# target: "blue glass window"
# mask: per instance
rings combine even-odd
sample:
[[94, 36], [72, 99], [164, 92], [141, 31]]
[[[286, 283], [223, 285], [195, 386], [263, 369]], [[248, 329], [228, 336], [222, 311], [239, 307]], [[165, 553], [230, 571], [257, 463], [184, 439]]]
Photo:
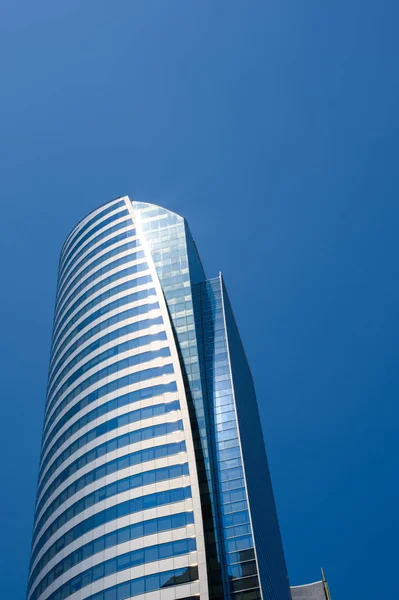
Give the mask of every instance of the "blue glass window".
[[[156, 386], [152, 386], [121, 395], [116, 398], [97, 407], [73, 423], [56, 441], [50, 450], [53, 455], [63, 444], [67, 439], [82, 427], [86, 425], [95, 419], [115, 409], [123, 407], [141, 400], [167, 393], [177, 391], [177, 387], [175, 381], [168, 384], [160, 384]], [[88, 405], [87, 397], [80, 402], [76, 403], [70, 410], [61, 417], [49, 434], [44, 443], [42, 448], [41, 459], [42, 460], [41, 469], [49, 462], [50, 458], [49, 454], [43, 462], [43, 456], [50, 442], [62, 427], [75, 415], [83, 408]]]
[[[62, 286], [59, 286], [57, 291], [56, 306], [56, 311], [64, 298], [72, 288], [75, 285], [80, 281], [97, 266], [113, 257], [126, 251], [135, 249], [140, 245], [139, 241], [135, 239], [119, 245], [98, 257], [90, 263], [86, 256], [84, 260], [80, 265], [80, 269], [83, 265], [87, 265], [85, 268], [81, 269], [79, 273], [75, 274], [80, 270], [75, 267], [69, 274], [68, 278], [64, 280]], [[99, 255], [99, 250], [96, 248], [93, 252], [93, 256]], [[121, 239], [121, 241], [126, 240], [126, 233]]]
[[[82, 546], [67, 556], [53, 567], [38, 584], [32, 593], [31, 600], [36, 600], [53, 581], [57, 579], [67, 571], [84, 560], [110, 547], [154, 533], [171, 530], [189, 525], [194, 523], [194, 517], [192, 512], [184, 512], [165, 517], [157, 518], [127, 526], [100, 537]], [[152, 552], [155, 560], [160, 556], [171, 551], [162, 545], [146, 550], [145, 556], [147, 560]], [[176, 542], [176, 554], [184, 554], [183, 547]], [[39, 572], [35, 570], [31, 577], [32, 582]]]
[[67, 250], [71, 245], [81, 235], [83, 231], [87, 230], [94, 222], [98, 221], [106, 215], [121, 207], [125, 205], [124, 199], [118, 202], [112, 201], [103, 209], [97, 212], [89, 219], [90, 215], [87, 216], [88, 220], [83, 224], [80, 222], [70, 233], [65, 240], [61, 249], [61, 258]]
[[248, 577], [241, 579], [230, 581], [230, 590], [234, 592], [238, 591], [247, 590], [254, 588], [259, 588], [259, 581], [257, 576], [251, 576], [253, 577]]
[[[116, 224], [98, 235], [82, 247], [76, 248], [74, 250], [73, 256], [70, 257], [63, 267], [59, 268], [59, 274], [58, 279], [59, 285], [63, 280], [68, 278], [71, 269], [73, 269], [75, 265], [86, 261], [86, 257], [88, 258], [99, 251], [105, 244], [111, 243], [111, 235], [116, 232], [122, 230], [121, 235], [127, 234], [129, 232], [135, 235], [135, 230], [132, 226], [132, 220], [128, 219]], [[88, 250], [94, 246], [96, 247], [92, 251], [88, 253]], [[102, 244], [99, 243], [104, 239], [106, 241]], [[79, 263], [77, 259], [81, 259]]]
[[[108, 228], [107, 226], [111, 223], [123, 217], [128, 215], [128, 211], [125, 209], [105, 219], [99, 223], [84, 235], [82, 236], [79, 235], [69, 247], [68, 249], [63, 248], [60, 259], [60, 264], [59, 268], [60, 272], [66, 267], [66, 265], [73, 257], [74, 247], [75, 249], [79, 242], [79, 248], [83, 248], [81, 247], [84, 246], [84, 242], [90, 238], [92, 238], [93, 234], [100, 230], [106, 229], [105, 233], [109, 234], [112, 227]], [[86, 244], [87, 247], [90, 244]]]
[[[56, 496], [35, 524], [34, 531], [34, 537], [36, 532], [59, 506], [86, 486], [103, 477], [119, 470], [166, 456], [171, 456], [185, 451], [185, 442], [175, 442], [177, 443], [168, 444], [135, 452], [113, 460], [83, 475], [74, 481], [57, 496]], [[107, 447], [112, 447], [111, 440], [102, 447], [103, 452], [90, 452], [83, 455], [82, 460], [75, 461], [60, 473], [47, 489], [37, 506], [35, 521], [46, 502], [58, 487], [61, 484], [74, 473], [90, 463], [93, 459], [106, 454]], [[126, 446], [130, 440], [130, 434], [125, 434]], [[120, 439], [117, 439], [115, 445], [119, 449], [124, 446], [119, 444]], [[175, 424], [174, 430], [178, 430], [177, 424]]]
[[57, 287], [57, 298], [67, 282], [78, 272], [81, 267], [101, 252], [111, 246], [129, 238], [134, 237], [136, 233], [134, 229], [128, 229], [107, 240], [101, 244], [97, 246], [82, 259], [80, 261], [74, 260], [74, 266], [70, 271], [64, 272], [63, 276], [58, 278]]
[[[167, 340], [165, 330], [154, 334], [149, 334], [134, 338], [123, 343], [116, 345], [97, 355], [85, 363], [68, 378], [68, 382], [73, 382], [72, 377], [78, 378], [88, 370], [111, 357], [120, 353], [146, 345], [150, 344], [156, 341]], [[107, 334], [87, 347], [73, 358], [62, 370], [58, 375], [57, 378], [52, 380], [48, 393], [48, 398], [50, 398], [53, 391], [60, 382], [72, 369], [77, 364], [83, 360], [83, 358], [95, 350], [98, 352], [102, 345], [107, 344], [114, 339], [137, 331], [137, 323], [130, 324], [115, 331]], [[136, 327], [131, 327], [136, 324]]]
[[[250, 522], [248, 509], [244, 510], [240, 512], [234, 512], [229, 514], [225, 514], [222, 518], [223, 525], [227, 528], [232, 526]], [[247, 509], [247, 503], [240, 505], [242, 509], [245, 505], [245, 508]]]
[[[132, 384], [151, 379], [167, 374], [173, 374], [173, 364], [168, 364], [161, 367], [153, 367], [129, 374], [104, 385], [91, 392], [87, 397], [87, 404], [97, 400], [107, 394]], [[46, 425], [43, 436], [47, 433], [53, 423], [62, 410], [68, 405], [68, 396], [57, 405], [49, 418], [47, 418]]]
[[[64, 525], [74, 517], [95, 504], [119, 493], [130, 489], [134, 489], [148, 484], [180, 477], [189, 474], [188, 463], [180, 464], [161, 468], [137, 474], [131, 476], [117, 481], [101, 488], [92, 493], [87, 495], [78, 501], [58, 516], [37, 540], [32, 553], [32, 561], [35, 559], [39, 551], [58, 529]], [[116, 506], [117, 509], [121, 504]]]
[[[31, 583], [40, 572], [56, 554], [65, 548], [74, 541], [78, 539], [85, 534], [93, 530], [122, 516], [139, 512], [155, 507], [176, 503], [188, 499], [192, 497], [190, 485], [147, 495], [132, 499], [118, 504], [98, 512], [78, 524], [70, 529], [53, 543], [40, 558], [32, 572], [30, 579]], [[102, 543], [94, 539], [94, 553], [99, 552], [102, 548]], [[31, 559], [31, 565], [39, 551], [35, 549]]]
[[[39, 482], [37, 496], [39, 497], [46, 483], [52, 475], [66, 459], [92, 441], [104, 435], [121, 427], [140, 420], [141, 411], [133, 411], [111, 419], [96, 427], [90, 430], [81, 436], [66, 448], [60, 455], [56, 457], [41, 477], [39, 475]], [[154, 432], [158, 435], [162, 435], [162, 430], [166, 428], [169, 423], [163, 423], [150, 427], [144, 428], [131, 432], [133, 443], [154, 437]], [[168, 412], [168, 405], [164, 405], [164, 413]]]
[[[148, 269], [148, 265], [145, 263], [141, 263], [127, 267], [117, 272], [102, 280], [80, 295], [66, 311], [61, 311], [56, 319], [55, 318], [53, 333], [54, 345], [57, 339], [69, 329], [73, 321], [69, 319], [78, 306], [99, 290], [116, 281], [125, 277], [139, 273]], [[134, 279], [137, 286], [144, 282], [143, 281], [140, 276]], [[72, 298], [76, 298], [74, 294]]]
[[[77, 313], [73, 315], [68, 323], [67, 329], [60, 337], [64, 336], [67, 330], [83, 316], [94, 307], [111, 297], [128, 290], [152, 281], [150, 274], [141, 277], [133, 279], [113, 287], [84, 305]], [[74, 336], [77, 332], [82, 330], [86, 326], [104, 314], [112, 310], [111, 306], [113, 303], [111, 302], [93, 313], [77, 325], [75, 329], [69, 333], [67, 337], [62, 340], [62, 346], [59, 339], [53, 343], [52, 350], [51, 367], [61, 348], [65, 346]], [[116, 300], [115, 302], [121, 302], [120, 306], [127, 303], [125, 296]], [[137, 293], [137, 295], [142, 294], [145, 299], [146, 290], [143, 290]], [[59, 345], [60, 349], [56, 350]], [[148, 291], [148, 295], [152, 295]], [[141, 307], [135, 307], [138, 309]]]
[[[153, 591], [166, 587], [173, 586], [185, 583], [189, 583], [198, 580], [198, 567], [188, 567], [174, 570], [153, 575], [149, 575], [132, 580], [130, 582], [119, 584], [90, 596], [86, 597], [86, 600], [122, 600]], [[198, 600], [198, 595], [193, 597], [182, 599], [185, 600]]]
[[225, 547], [227, 552], [238, 552], [245, 549], [249, 548], [253, 548], [253, 543], [252, 536], [249, 535], [225, 540]]
[[[92, 263], [91, 268], [88, 267], [75, 278], [74, 282], [69, 285], [57, 302], [55, 310], [55, 321], [57, 321], [58, 315], [65, 310], [72, 300], [78, 296], [80, 292], [101, 276], [118, 267], [133, 261], [141, 259], [145, 256], [143, 251], [139, 250], [128, 255], [116, 259], [108, 264], [101, 267], [89, 275], [88, 275], [94, 268], [92, 265], [97, 266], [103, 262], [104, 262], [103, 257], [101, 257]], [[109, 252], [108, 255], [110, 254], [114, 256], [120, 254], [122, 251], [123, 246]], [[80, 282], [81, 282], [71, 293], [72, 287]], [[125, 245], [125, 251], [128, 247], [134, 244], [132, 243]]]
[[[170, 357], [170, 350], [168, 346], [157, 350], [144, 352], [132, 355], [120, 360], [100, 369], [84, 380], [80, 383], [63, 398], [64, 405], [69, 404], [76, 397], [94, 384], [104, 379], [121, 370], [149, 362], [155, 358]], [[78, 377], [72, 375], [58, 390], [50, 400], [48, 405], [49, 409], [57, 402], [62, 395]]]
[[[137, 301], [155, 295], [155, 290], [151, 289], [130, 294], [108, 304], [91, 315], [82, 321], [64, 340], [57, 351], [53, 353], [49, 375], [50, 382], [59, 368], [64, 365], [66, 358], [72, 354], [78, 348], [89, 339], [98, 333], [110, 327], [115, 324], [123, 321], [159, 308], [158, 302], [147, 303], [121, 312], [106, 319], [94, 326], [79, 337], [74, 343], [69, 346], [67, 350], [62, 356], [62, 363], [57, 365], [57, 362], [62, 352], [73, 338], [88, 325], [107, 313], [131, 302]], [[149, 327], [152, 323], [151, 319], [129, 324], [133, 327], [137, 327], [131, 331], [137, 331], [144, 328], [143, 323], [149, 322]], [[116, 335], [111, 332], [106, 335]]]

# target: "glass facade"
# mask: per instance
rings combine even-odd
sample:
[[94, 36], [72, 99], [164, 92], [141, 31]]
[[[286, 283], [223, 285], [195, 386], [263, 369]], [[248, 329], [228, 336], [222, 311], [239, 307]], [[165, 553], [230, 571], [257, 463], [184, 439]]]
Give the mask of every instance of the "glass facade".
[[193, 239], [185, 219], [163, 208], [124, 197], [115, 199], [91, 213], [74, 228], [61, 250], [28, 587], [27, 600], [115, 600], [142, 596], [149, 600], [219, 599], [238, 600], [291, 600], [291, 596], [253, 383], [222, 276], [207, 280]]

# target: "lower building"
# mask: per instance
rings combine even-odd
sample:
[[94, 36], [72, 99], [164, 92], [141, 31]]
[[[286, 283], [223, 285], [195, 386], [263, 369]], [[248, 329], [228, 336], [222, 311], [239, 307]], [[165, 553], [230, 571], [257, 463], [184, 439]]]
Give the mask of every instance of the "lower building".
[[322, 580], [312, 583], [304, 585], [296, 586], [292, 586], [291, 589], [292, 600], [331, 600], [331, 598], [327, 581], [325, 578], [323, 569], [321, 570], [322, 576]]

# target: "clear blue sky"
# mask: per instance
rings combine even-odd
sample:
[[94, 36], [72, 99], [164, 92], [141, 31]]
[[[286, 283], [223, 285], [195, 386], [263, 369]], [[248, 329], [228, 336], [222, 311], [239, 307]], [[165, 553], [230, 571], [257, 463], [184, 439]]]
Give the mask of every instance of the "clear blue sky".
[[291, 582], [297, 585], [319, 577], [319, 566], [325, 567], [334, 600], [393, 598], [397, 591], [398, 489], [398, 401], [399, 45], [397, 0], [117, 0], [2, 1], [0, 8], [0, 163], [2, 234], [0, 238], [2, 341], [1, 445], [2, 469], [0, 560], [1, 570], [0, 597], [5, 600], [24, 600], [27, 573], [58, 256], [62, 241], [76, 221], [100, 204], [121, 194], [160, 204], [187, 217], [199, 247], [209, 277], [223, 271], [255, 377]]

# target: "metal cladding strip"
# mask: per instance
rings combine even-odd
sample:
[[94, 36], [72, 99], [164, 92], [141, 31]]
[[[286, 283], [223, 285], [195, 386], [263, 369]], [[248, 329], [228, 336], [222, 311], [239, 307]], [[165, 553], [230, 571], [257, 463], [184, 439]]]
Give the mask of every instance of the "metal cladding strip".
[[[155, 360], [160, 357], [169, 357], [169, 350], [167, 346], [163, 346], [164, 340], [157, 340], [159, 347], [154, 350], [151, 349], [150, 342], [141, 346], [136, 346], [132, 343], [125, 345], [119, 353], [115, 352], [104, 360], [93, 366], [85, 372], [76, 374], [72, 373], [70, 381], [66, 380], [52, 395], [51, 402], [57, 407], [64, 403], [65, 406], [69, 406], [77, 398], [81, 399], [84, 395], [96, 385], [95, 389], [99, 389], [102, 384], [107, 382], [107, 378], [111, 381], [111, 375], [117, 374], [127, 368], [141, 367], [146, 369], [156, 365]], [[46, 440], [51, 435], [52, 427], [46, 436]], [[112, 348], [118, 348], [117, 345]], [[133, 338], [133, 341], [138, 338]], [[121, 348], [122, 344], [118, 346]]]
[[98, 258], [104, 257], [104, 256], [118, 247], [127, 243], [133, 243], [132, 248], [137, 245], [136, 234], [134, 228], [133, 229], [129, 223], [129, 227], [126, 230], [116, 234], [108, 240], [101, 240], [92, 246], [83, 257], [79, 257], [72, 267], [66, 278], [64, 278], [57, 289], [57, 298], [56, 307], [61, 300], [61, 297], [74, 280], [81, 277], [86, 268], [91, 269]]
[[[51, 557], [48, 553], [44, 553], [45, 559], [47, 554], [48, 561], [43, 561], [43, 554], [30, 575], [28, 584], [29, 594], [38, 583], [43, 566], [48, 566], [49, 571], [53, 569], [59, 562], [62, 562], [71, 554], [76, 556], [78, 551], [85, 546], [98, 542], [99, 538], [108, 537], [112, 536], [113, 532], [136, 526], [147, 521], [152, 521], [159, 518], [172, 517], [185, 512], [188, 516], [193, 514], [192, 508], [187, 504], [187, 500], [185, 499], [180, 501], [169, 504], [161, 504], [156, 507], [157, 512], [155, 517], [144, 514], [140, 511], [129, 510], [125, 516], [118, 517], [117, 530], [114, 527], [112, 516], [108, 511], [108, 520], [106, 516], [108, 508], [104, 510], [104, 524], [93, 528], [66, 545], [65, 550], [65, 555], [62, 559], [54, 552]], [[96, 514], [101, 516], [101, 512]], [[91, 556], [96, 556], [94, 552]], [[114, 546], [119, 545], [115, 542]], [[131, 503], [128, 500], [124, 502]]]
[[153, 283], [158, 296], [161, 313], [164, 320], [165, 329], [171, 353], [173, 364], [175, 368], [175, 375], [180, 403], [184, 430], [186, 435], [186, 449], [188, 460], [190, 476], [190, 481], [192, 489], [192, 497], [197, 545], [198, 556], [201, 557], [198, 564], [201, 600], [209, 600], [209, 588], [208, 583], [204, 533], [197, 468], [187, 401], [179, 357], [171, 323], [162, 288], [152, 257], [151, 253], [148, 247], [145, 235], [142, 230], [139, 220], [136, 220], [134, 208], [129, 198], [125, 196], [125, 202], [133, 223], [141, 242], [143, 250], [147, 260], [149, 271], [153, 279]]
[[[151, 398], [151, 404], [147, 403], [144, 407], [128, 412], [118, 414], [115, 410], [109, 420], [114, 420], [120, 417], [131, 417], [131, 422], [121, 427], [117, 427], [111, 432], [106, 432], [114, 435], [109, 440], [101, 441], [98, 437], [61, 463], [48, 480], [45, 485], [38, 500], [37, 506], [41, 505], [44, 501], [44, 507], [49, 499], [53, 497], [54, 493], [59, 494], [64, 490], [60, 486], [65, 486], [70, 485], [74, 481], [67, 481], [73, 476], [77, 477], [76, 473], [81, 470], [80, 463], [86, 460], [87, 456], [98, 448], [102, 449], [105, 453], [99, 455], [94, 459], [86, 461], [84, 467], [96, 460], [95, 467], [100, 466], [102, 461], [106, 462], [106, 458], [110, 453], [105, 451], [106, 445], [110, 442], [117, 440], [121, 445], [119, 449], [121, 450], [119, 458], [128, 447], [137, 442], [132, 442], [128, 443], [127, 439], [129, 434], [146, 430], [150, 427], [165, 424], [172, 428], [177, 427], [174, 431], [178, 431], [179, 417], [175, 414], [179, 409], [177, 406], [178, 400], [172, 400], [166, 403], [152, 404]], [[138, 420], [144, 410], [153, 408], [158, 407], [165, 412], [159, 414]], [[35, 531], [42, 516], [42, 506], [37, 514], [35, 522]], [[104, 425], [108, 422], [107, 415], [102, 416], [98, 426]], [[152, 444], [157, 443], [157, 436], [150, 437]], [[119, 429], [125, 431], [120, 435], [115, 435]], [[141, 446], [145, 448], [145, 440], [141, 440]], [[59, 482], [55, 488], [54, 485], [55, 481]], [[137, 420], [133, 420], [136, 412]], [[46, 495], [48, 499], [42, 501]], [[61, 475], [65, 474], [65, 480]]]
[[53, 382], [53, 386], [50, 392], [54, 397], [69, 381], [73, 383], [83, 376], [88, 374], [95, 367], [102, 368], [106, 360], [112, 358], [117, 354], [131, 350], [138, 350], [141, 348], [146, 348], [150, 349], [150, 343], [154, 341], [161, 342], [165, 337], [162, 324], [152, 326], [151, 333], [140, 335], [142, 332], [131, 327], [130, 331], [125, 327], [122, 335], [109, 341], [109, 335], [102, 336], [96, 347], [90, 344], [88, 346], [88, 350], [84, 349], [78, 358], [70, 360], [64, 368], [60, 370]]
[[[67, 335], [62, 342], [59, 347], [53, 354], [52, 362], [49, 368], [49, 381], [54, 380], [54, 374], [58, 374], [59, 370], [63, 367], [63, 361], [70, 356], [74, 356], [78, 348], [87, 346], [87, 340], [95, 341], [97, 335], [105, 329], [112, 330], [118, 328], [118, 322], [126, 321], [129, 317], [129, 321], [139, 321], [146, 318], [146, 313], [150, 310], [147, 304], [156, 305], [155, 292], [154, 288], [149, 289], [147, 294], [142, 293], [146, 291], [148, 282], [139, 285], [133, 290], [133, 286], [124, 289], [101, 301], [103, 306], [98, 303], [94, 306], [88, 308], [84, 306], [85, 311], [76, 322], [73, 329]], [[126, 316], [126, 311], [136, 309], [136, 313], [134, 317]], [[146, 304], [146, 312], [140, 313], [139, 307]], [[119, 321], [120, 312], [125, 316]], [[111, 318], [112, 324], [107, 323]]]
[[[173, 479], [166, 479], [156, 482], [155, 487], [149, 488], [144, 486], [118, 492], [111, 496], [95, 503], [88, 512], [83, 511], [60, 527], [55, 536], [51, 536], [43, 545], [30, 563], [30, 576], [36, 568], [38, 564], [51, 548], [55, 548], [56, 552], [52, 554], [52, 558], [58, 554], [57, 544], [60, 539], [63, 544], [73, 530], [78, 530], [76, 536], [65, 544], [65, 547], [73, 544], [72, 549], [76, 550], [82, 545], [103, 533], [109, 533], [115, 530], [115, 522], [119, 517], [112, 516], [106, 523], [106, 530], [97, 527], [103, 527], [104, 523], [97, 524], [97, 515], [104, 516], [104, 511], [113, 512], [121, 504], [128, 506], [125, 502], [137, 502], [160, 493], [173, 494], [177, 490], [188, 490], [189, 496], [180, 498], [178, 502], [189, 500], [189, 510], [192, 510], [192, 493], [189, 475], [185, 474], [181, 477], [177, 477]], [[163, 504], [151, 505], [146, 508], [140, 504], [140, 508], [132, 512], [153, 511], [142, 514], [144, 519], [151, 518], [147, 515], [155, 515], [153, 509], [162, 506], [171, 505], [174, 501], [168, 500]], [[82, 532], [81, 527], [89, 520], [94, 526]], [[118, 481], [117, 476], [110, 483]], [[90, 492], [96, 491], [94, 485]], [[42, 567], [39, 572], [42, 573]]]
[[127, 255], [132, 259], [124, 263], [124, 269], [121, 271], [120, 266], [115, 266], [108, 272], [104, 272], [97, 278], [89, 283], [84, 281], [78, 284], [79, 291], [75, 290], [73, 293], [63, 300], [62, 304], [58, 307], [56, 320], [54, 322], [54, 328], [53, 332], [54, 340], [53, 349], [57, 348], [60, 341], [73, 324], [73, 319], [78, 312], [87, 302], [87, 300], [97, 297], [96, 295], [100, 290], [104, 290], [114, 283], [134, 274], [138, 278], [141, 274], [147, 270], [145, 261], [140, 257], [138, 258], [133, 255]]
[[[57, 291], [57, 296], [58, 296], [61, 286], [65, 284], [66, 283], [65, 278], [66, 277], [62, 277], [58, 280]], [[76, 263], [75, 263], [72, 268], [75, 269], [76, 267]], [[111, 213], [114, 209], [110, 210], [109, 212]], [[70, 274], [69, 272], [68, 276], [68, 278]], [[100, 222], [100, 219], [97, 221]], [[116, 210], [116, 207], [115, 209]]]
[[[57, 300], [55, 309], [58, 313], [71, 303], [73, 297], [80, 293], [79, 288], [83, 285], [87, 287], [90, 285], [90, 277], [92, 281], [99, 280], [105, 272], [108, 272], [115, 268], [115, 261], [126, 259], [130, 255], [135, 255], [134, 261], [140, 259], [140, 247], [136, 245], [136, 240], [130, 240], [125, 238], [109, 249], [104, 252], [102, 256], [95, 256], [91, 263], [86, 263], [80, 271], [67, 281], [65, 286], [62, 291]], [[125, 264], [129, 261], [125, 260]]]
[[121, 208], [122, 204], [123, 197], [119, 197], [107, 202], [99, 207], [90, 212], [78, 222], [72, 230], [68, 235], [63, 244], [60, 253], [61, 257], [74, 242], [80, 234], [81, 231], [90, 220], [96, 218], [96, 216], [107, 211], [104, 215], [100, 216], [98, 220], [99, 221], [107, 214], [118, 208]]
[[[234, 402], [233, 401], [236, 425], [237, 427], [238, 439], [243, 473], [243, 477], [245, 485], [245, 489], [252, 537], [256, 564], [258, 576], [260, 581], [260, 572], [256, 546], [255, 542], [253, 525], [250, 505], [248, 491], [244, 459], [242, 450], [240, 429], [240, 425], [237, 412], [234, 383], [230, 355], [230, 342], [228, 334], [226, 319], [224, 296], [224, 286], [222, 274], [220, 271], [219, 276], [223, 317], [223, 321], [225, 333], [228, 362], [232, 393]], [[263, 591], [261, 585], [259, 585], [262, 600], [264, 599]]]
[[[123, 205], [119, 206], [115, 205], [115, 208], [105, 213], [97, 220], [93, 221], [83, 236], [82, 235], [85, 225], [85, 223], [81, 223], [81, 228], [76, 233], [73, 239], [69, 238], [68, 244], [62, 246], [60, 260], [60, 269], [63, 270], [66, 264], [70, 262], [71, 257], [77, 246], [82, 243], [82, 237], [86, 237], [87, 240], [100, 229], [109, 224], [110, 217], [117, 215], [121, 211], [123, 211]], [[71, 233], [71, 235], [76, 231], [77, 225]]]

